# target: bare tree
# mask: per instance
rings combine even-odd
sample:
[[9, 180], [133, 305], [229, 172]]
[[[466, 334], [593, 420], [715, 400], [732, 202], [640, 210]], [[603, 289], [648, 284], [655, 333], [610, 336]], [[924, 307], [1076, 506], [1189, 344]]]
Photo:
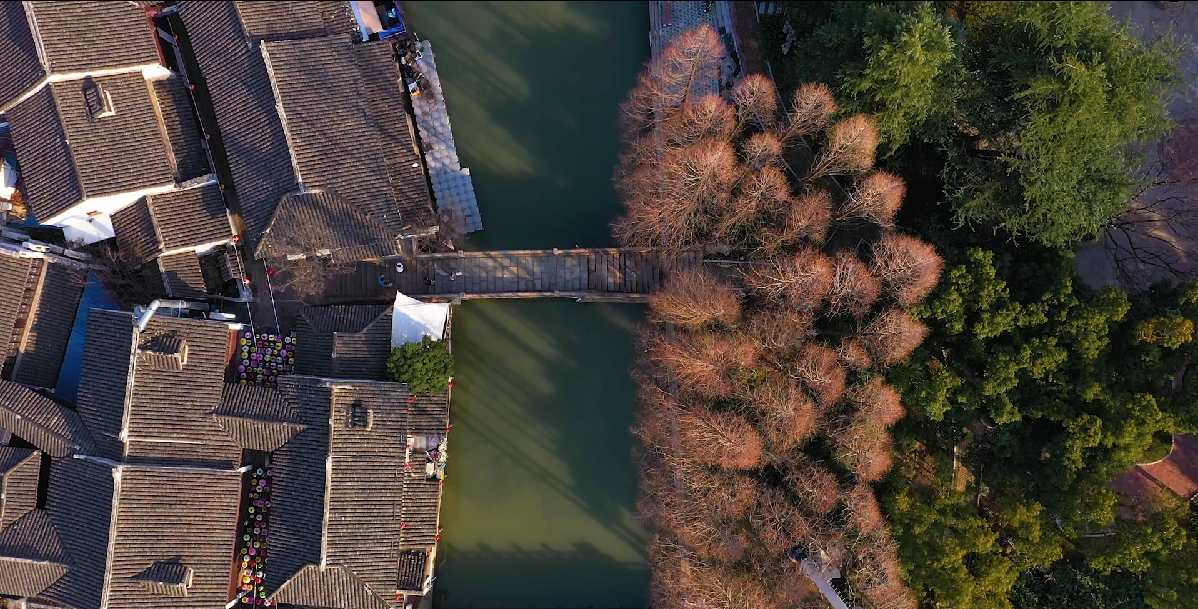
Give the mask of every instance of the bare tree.
[[1155, 148], [1149, 150], [1149, 158], [1143, 178], [1143, 188], [1137, 193], [1128, 209], [1112, 221], [1102, 238], [1108, 261], [1114, 269], [1119, 282], [1128, 290], [1142, 289], [1163, 278], [1173, 278], [1184, 281], [1198, 279], [1198, 208], [1193, 203], [1198, 197], [1198, 122], [1191, 120], [1179, 123], [1166, 139]]
[[825, 241], [832, 219], [832, 199], [827, 191], [820, 189], [808, 193], [796, 199], [787, 211], [784, 222], [780, 225], [766, 227], [762, 229], [760, 238], [762, 242], [761, 252], [767, 257], [775, 257], [794, 247], [806, 244], [820, 245]]
[[750, 367], [756, 362], [756, 354], [751, 343], [733, 335], [721, 335], [706, 332], [692, 335], [682, 333], [669, 337], [662, 333], [657, 332], [646, 335], [649, 346], [647, 355], [651, 361], [660, 365], [678, 384], [681, 389], [707, 397], [717, 398], [730, 396], [735, 387], [731, 377], [739, 370]]
[[811, 330], [815, 320], [811, 313], [792, 308], [779, 306], [757, 311], [749, 318], [746, 331], [747, 335], [754, 343], [759, 356], [776, 366], [787, 360], [805, 344], [812, 335]]
[[670, 271], [666, 282], [662, 289], [650, 295], [649, 308], [652, 319], [660, 323], [671, 323], [687, 328], [695, 329], [709, 325], [736, 326], [741, 314], [740, 300], [731, 287], [713, 277], [701, 268], [679, 268]]
[[272, 287], [281, 297], [285, 296], [299, 300], [306, 300], [321, 297], [325, 292], [326, 282], [340, 276], [354, 272], [354, 264], [324, 256], [313, 256], [296, 260], [280, 259], [268, 261], [275, 273], [271, 280]]
[[837, 355], [833, 349], [816, 343], [808, 343], [790, 364], [790, 374], [805, 384], [816, 397], [820, 406], [827, 407], [838, 401], [845, 389], [847, 372], [838, 362]]
[[882, 171], [874, 171], [863, 177], [840, 207], [836, 221], [845, 224], [851, 224], [864, 222], [871, 223], [884, 227], [893, 227], [894, 218], [901, 207], [905, 193], [905, 185], [901, 178], [891, 173]]
[[855, 370], [863, 370], [869, 368], [872, 364], [872, 359], [867, 349], [860, 339], [856, 337], [843, 337], [837, 349], [838, 356], [845, 365]]
[[810, 540], [817, 534], [814, 526], [800, 513], [798, 509], [776, 490], [763, 488], [757, 495], [758, 500], [749, 515], [750, 526], [759, 543], [772, 555], [782, 556], [797, 544]]
[[768, 77], [758, 74], [752, 74], [747, 76], [734, 86], [731, 92], [731, 98], [743, 124], [751, 124], [764, 131], [773, 126], [776, 121], [778, 111], [777, 92], [772, 82]]
[[897, 544], [886, 527], [879, 527], [871, 536], [869, 542], [862, 545], [856, 554], [856, 560], [847, 574], [854, 583], [854, 587], [860, 591], [871, 607], [878, 609], [915, 609], [918, 605], [910, 590], [903, 585], [903, 571], [897, 557]]
[[875, 377], [866, 383], [853, 389], [849, 393], [850, 402], [856, 407], [862, 416], [888, 427], [899, 421], [905, 413], [899, 392], [892, 386], [886, 383], [880, 377]]
[[849, 525], [861, 532], [869, 532], [876, 531], [886, 523], [872, 489], [867, 484], [857, 484], [843, 495], [843, 500], [846, 510], [846, 515]]
[[97, 273], [108, 292], [113, 296], [114, 300], [124, 308], [128, 309], [134, 306], [147, 304], [161, 295], [154, 292], [147, 280], [145, 272], [156, 272], [156, 267], [143, 267], [137, 257], [137, 253], [124, 248], [113, 247], [105, 243], [101, 243], [90, 250], [93, 256], [93, 262], [96, 266]]
[[685, 147], [664, 152], [659, 164], [641, 166], [618, 184], [627, 208], [626, 213], [614, 225], [617, 237], [626, 246], [659, 246], [675, 251], [683, 251], [700, 243], [726, 208], [738, 173], [735, 152], [727, 142], [704, 140]]
[[878, 129], [875, 121], [866, 115], [855, 115], [836, 122], [828, 132], [828, 140], [809, 173], [807, 179], [813, 181], [824, 176], [863, 171], [873, 167], [878, 139]]
[[720, 66], [724, 53], [724, 45], [712, 26], [705, 24], [683, 32], [675, 36], [664, 50], [661, 57], [650, 70], [658, 79], [661, 90], [661, 103], [668, 107], [679, 107], [692, 100], [697, 89], [718, 79]]
[[792, 98], [787, 124], [783, 132], [783, 141], [789, 145], [793, 145], [803, 137], [825, 129], [837, 107], [832, 91], [827, 85], [816, 83], [806, 83], [797, 89]]
[[782, 162], [782, 144], [780, 138], [774, 132], [763, 132], [752, 135], [741, 144], [741, 151], [745, 164], [754, 169], [761, 169], [768, 166], [780, 166]]
[[761, 436], [748, 420], [741, 416], [729, 413], [716, 413], [697, 408], [680, 412], [677, 419], [683, 452], [696, 462], [709, 464], [730, 470], [751, 469], [759, 465], [763, 452]]
[[889, 310], [879, 315], [859, 333], [862, 341], [878, 360], [888, 365], [896, 363], [907, 357], [924, 339], [928, 332], [927, 326], [911, 318], [910, 314], [900, 310]]
[[832, 436], [835, 458], [854, 473], [859, 481], [870, 482], [878, 480], [889, 470], [892, 462], [892, 440], [886, 429], [879, 423], [860, 417], [855, 417], [837, 430]]
[[791, 489], [802, 501], [802, 505], [815, 514], [825, 515], [832, 511], [840, 501], [840, 493], [839, 482], [833, 473], [818, 463], [804, 461], [789, 470], [786, 476], [786, 483]]
[[896, 232], [887, 232], [873, 246], [872, 270], [882, 280], [888, 291], [900, 306], [913, 306], [922, 300], [937, 284], [943, 263], [933, 246], [916, 238]]
[[834, 273], [826, 303], [826, 310], [829, 315], [851, 315], [858, 318], [867, 314], [881, 293], [881, 283], [857, 257], [849, 251], [843, 250], [836, 254], [834, 261]]
[[754, 267], [747, 273], [745, 280], [748, 286], [756, 292], [777, 302], [784, 302], [797, 309], [810, 311], [816, 309], [829, 292], [834, 273], [834, 265], [829, 257], [812, 248], [805, 248], [775, 264]]
[[742, 250], [751, 250], [757, 247], [763, 227], [784, 218], [786, 211], [793, 203], [789, 185], [785, 176], [777, 166], [766, 166], [759, 170], [748, 172], [742, 180], [739, 189], [739, 193], [733, 204], [722, 217], [718, 231], [721, 241]]
[[813, 402], [799, 386], [795, 380], [777, 375], [771, 375], [755, 390], [753, 398], [755, 407], [760, 411], [762, 423], [767, 440], [776, 447], [782, 450], [787, 450], [798, 446], [815, 434], [819, 424], [819, 414]]
[[715, 31], [708, 24], [676, 35], [657, 60], [638, 78], [638, 82], [621, 108], [621, 132], [627, 142], [645, 135], [661, 122], [668, 119], [679, 109], [691, 101], [697, 92], [702, 93], [704, 84], [717, 80], [724, 47]]
[[737, 116], [735, 110], [716, 94], [707, 94], [699, 97], [691, 103], [684, 106], [662, 126], [662, 134], [671, 147], [680, 147], [704, 140], [719, 141], [728, 141], [737, 128]]

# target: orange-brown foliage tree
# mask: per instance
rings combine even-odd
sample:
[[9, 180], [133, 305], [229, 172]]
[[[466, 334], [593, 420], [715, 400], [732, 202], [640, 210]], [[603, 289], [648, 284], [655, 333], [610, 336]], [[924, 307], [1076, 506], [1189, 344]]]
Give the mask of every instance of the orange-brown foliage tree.
[[650, 295], [649, 309], [652, 319], [659, 323], [671, 323], [685, 328], [696, 329], [711, 325], [735, 326], [741, 318], [740, 299], [729, 285], [716, 279], [700, 268], [681, 268], [671, 270], [663, 289]]
[[897, 390], [878, 377], [874, 377], [863, 385], [856, 388], [849, 392], [850, 401], [862, 416], [886, 426], [891, 426], [904, 416], [905, 411], [901, 403], [901, 397]]
[[815, 249], [807, 248], [773, 264], [755, 266], [744, 279], [750, 288], [768, 298], [784, 302], [800, 310], [812, 310], [818, 307], [829, 291], [834, 273], [834, 265], [829, 257]]
[[[612, 227], [621, 246], [657, 247], [663, 257], [691, 261], [695, 252], [713, 254], [703, 266], [672, 268], [662, 289], [650, 296], [650, 321], [640, 335], [642, 355], [634, 374], [642, 401], [635, 430], [642, 443], [642, 495], [637, 511], [653, 533], [650, 549], [654, 608], [801, 607], [813, 588], [787, 554], [798, 546], [845, 571], [874, 609], [908, 609], [913, 598], [902, 585], [889, 532], [869, 486], [890, 468], [892, 447], [888, 428], [904, 414], [896, 392], [882, 381], [885, 367], [907, 356], [927, 331], [903, 309], [919, 302], [937, 282], [941, 262], [929, 246], [893, 230], [906, 188], [894, 174], [873, 170], [879, 131], [872, 117], [838, 115], [833, 91], [823, 84], [805, 84], [782, 105], [769, 78], [751, 74], [721, 96], [714, 94], [724, 47], [710, 26], [679, 34], [640, 79], [622, 109], [622, 137], [626, 145], [614, 177], [626, 211]], [[819, 464], [825, 446], [831, 446], [834, 460]]]
[[921, 343], [928, 333], [928, 328], [923, 324], [915, 320], [903, 310], [889, 310], [879, 315], [861, 331], [861, 337], [864, 343], [877, 359], [887, 364], [894, 364], [904, 359]]
[[851, 315], [855, 317], [863, 317], [877, 300], [881, 292], [881, 283], [870, 271], [868, 267], [849, 251], [840, 251], [835, 256], [833, 277], [826, 302], [826, 309], [829, 315]]
[[876, 275], [881, 278], [897, 303], [903, 306], [912, 306], [922, 300], [937, 284], [943, 263], [933, 246], [916, 238], [898, 233], [886, 233], [873, 247], [873, 268]]

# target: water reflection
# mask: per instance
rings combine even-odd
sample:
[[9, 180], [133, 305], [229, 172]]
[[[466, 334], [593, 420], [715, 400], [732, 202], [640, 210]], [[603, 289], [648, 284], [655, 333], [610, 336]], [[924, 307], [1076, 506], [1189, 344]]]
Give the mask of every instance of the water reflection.
[[[448, 607], [646, 607], [648, 576], [645, 560], [645, 534], [634, 518], [636, 479], [631, 457], [634, 392], [628, 373], [632, 351], [631, 329], [644, 315], [640, 306], [547, 301], [467, 302], [454, 313], [454, 349], [458, 364], [452, 407], [451, 457], [442, 512], [443, 535], [437, 589], [441, 605]], [[619, 211], [610, 176], [618, 155], [616, 127], [619, 103], [648, 55], [648, 12], [645, 3], [419, 3], [404, 3], [406, 18], [418, 35], [432, 41], [461, 160], [472, 172], [486, 231], [472, 237], [469, 248], [504, 249], [611, 245], [608, 224]]]
[[632, 388], [628, 373], [632, 326], [644, 315], [641, 306], [545, 301], [469, 302], [458, 309], [454, 321], [454, 349], [459, 368], [454, 390], [451, 440], [452, 461], [443, 504], [443, 559], [438, 586], [445, 607], [496, 607], [645, 606], [646, 600], [645, 534], [633, 516], [637, 485], [631, 461]]
[[643, 3], [517, 3], [421, 2], [404, 4], [405, 13], [415, 32], [433, 43], [460, 156], [473, 173], [485, 229], [474, 245], [486, 249], [600, 246], [611, 244], [608, 225], [619, 209], [610, 180], [619, 149], [616, 134], [618, 106], [648, 55], [648, 9]]

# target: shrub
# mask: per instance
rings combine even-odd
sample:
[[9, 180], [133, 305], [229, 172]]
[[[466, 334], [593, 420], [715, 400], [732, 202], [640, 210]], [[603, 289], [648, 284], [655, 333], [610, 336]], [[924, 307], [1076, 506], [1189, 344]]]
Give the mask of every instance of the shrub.
[[445, 341], [435, 341], [426, 335], [419, 343], [406, 343], [393, 350], [387, 361], [387, 371], [392, 380], [407, 383], [412, 393], [444, 393], [453, 374], [453, 358]]

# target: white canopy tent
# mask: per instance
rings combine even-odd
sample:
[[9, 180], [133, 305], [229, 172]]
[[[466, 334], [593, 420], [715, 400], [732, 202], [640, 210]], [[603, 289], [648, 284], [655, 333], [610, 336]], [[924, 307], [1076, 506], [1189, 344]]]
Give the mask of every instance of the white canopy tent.
[[391, 347], [395, 348], [404, 343], [411, 342], [420, 342], [425, 335], [435, 340], [442, 340], [447, 323], [450, 309], [450, 303], [426, 303], [415, 299], [401, 293], [397, 293], [393, 311]]

